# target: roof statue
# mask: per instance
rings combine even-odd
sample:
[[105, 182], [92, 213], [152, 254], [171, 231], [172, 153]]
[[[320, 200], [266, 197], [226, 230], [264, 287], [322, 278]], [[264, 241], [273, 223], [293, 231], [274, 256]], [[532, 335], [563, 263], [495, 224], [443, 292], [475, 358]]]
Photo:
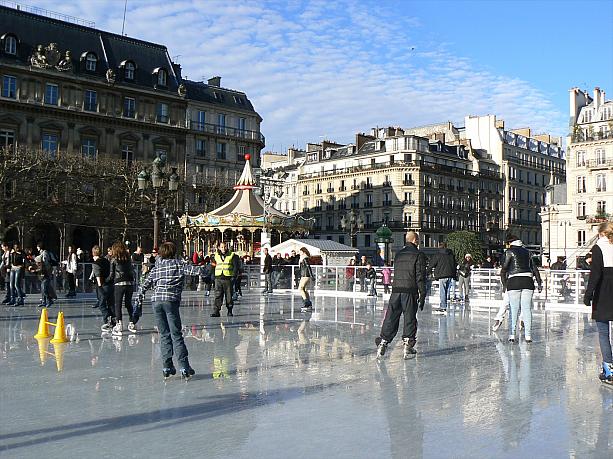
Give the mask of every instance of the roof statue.
[[290, 232], [306, 232], [313, 226], [313, 219], [308, 219], [298, 216], [289, 216], [266, 204], [263, 198], [253, 191], [257, 188], [250, 163], [250, 155], [247, 154], [244, 168], [239, 179], [234, 187], [235, 193], [229, 201], [217, 209], [194, 216], [185, 214], [180, 219], [180, 224], [186, 234], [192, 229], [209, 231], [218, 230], [222, 232], [229, 229], [239, 231], [245, 229], [253, 232], [264, 228]]

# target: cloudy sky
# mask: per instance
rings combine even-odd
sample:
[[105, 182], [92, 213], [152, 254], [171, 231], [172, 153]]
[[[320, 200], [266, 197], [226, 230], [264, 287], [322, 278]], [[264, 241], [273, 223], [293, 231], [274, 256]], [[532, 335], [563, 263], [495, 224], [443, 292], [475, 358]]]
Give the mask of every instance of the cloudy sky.
[[[350, 142], [356, 132], [368, 131], [371, 127], [391, 125], [408, 127], [450, 120], [462, 125], [465, 114], [496, 114], [511, 127], [531, 126], [537, 130], [565, 136], [568, 122], [568, 89], [574, 86], [591, 89], [598, 85], [613, 94], [613, 1], [516, 0], [512, 1], [392, 1], [378, 0], [290, 1], [127, 0], [126, 33], [137, 38], [165, 44], [188, 78], [200, 80], [216, 75], [222, 76], [222, 86], [245, 91], [263, 118], [262, 130], [267, 138], [267, 149], [281, 151], [293, 144], [298, 146], [325, 138], [342, 142]], [[95, 21], [97, 27], [121, 34], [124, 0], [28, 0], [30, 4]]]

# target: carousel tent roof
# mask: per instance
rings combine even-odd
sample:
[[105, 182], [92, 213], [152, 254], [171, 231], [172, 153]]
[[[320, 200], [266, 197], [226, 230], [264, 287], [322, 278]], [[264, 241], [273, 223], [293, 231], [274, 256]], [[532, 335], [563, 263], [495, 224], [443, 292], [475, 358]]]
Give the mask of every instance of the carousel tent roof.
[[220, 207], [210, 212], [209, 215], [220, 217], [232, 214], [237, 214], [251, 216], [263, 216], [266, 208], [266, 215], [286, 218], [286, 215], [270, 206], [267, 206], [261, 196], [254, 193], [255, 183], [252, 172], [250, 162], [246, 161], [243, 171], [234, 189], [236, 190], [232, 198], [226, 203]]
[[298, 251], [301, 248], [306, 246], [312, 256], [320, 255], [323, 253], [329, 253], [333, 252], [338, 253], [359, 253], [358, 249], [352, 247], [335, 241], [316, 239], [289, 239], [275, 246], [270, 249], [272, 253], [288, 253], [292, 250]]

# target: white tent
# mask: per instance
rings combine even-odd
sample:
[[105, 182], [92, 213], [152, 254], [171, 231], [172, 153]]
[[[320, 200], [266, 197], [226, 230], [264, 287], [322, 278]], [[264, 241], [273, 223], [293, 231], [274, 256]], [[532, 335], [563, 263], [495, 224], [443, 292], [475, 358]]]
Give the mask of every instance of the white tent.
[[273, 256], [278, 253], [283, 256], [293, 250], [297, 253], [301, 247], [306, 247], [311, 256], [321, 256], [324, 265], [331, 266], [343, 266], [348, 264], [349, 260], [358, 254], [358, 250], [352, 247], [334, 241], [317, 239], [289, 239], [271, 248], [270, 252]]

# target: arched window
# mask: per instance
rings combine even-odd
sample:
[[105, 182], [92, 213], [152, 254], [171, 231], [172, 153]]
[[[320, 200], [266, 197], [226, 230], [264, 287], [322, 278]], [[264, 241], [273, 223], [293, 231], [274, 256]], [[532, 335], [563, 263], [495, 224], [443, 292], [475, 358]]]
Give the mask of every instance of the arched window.
[[131, 61], [127, 61], [125, 64], [125, 79], [128, 80], [134, 80], [135, 74], [135, 68], [136, 70], [135, 64]]
[[97, 62], [97, 58], [95, 54], [93, 53], [87, 53], [86, 57], [86, 61], [85, 65], [86, 71], [93, 72], [97, 71], [96, 70]]
[[14, 35], [10, 34], [8, 34], [3, 37], [4, 43], [4, 50], [6, 54], [15, 55], [17, 54], [17, 39]]
[[160, 86], [167, 86], [167, 73], [165, 69], [159, 69], [157, 73], [157, 84]]

